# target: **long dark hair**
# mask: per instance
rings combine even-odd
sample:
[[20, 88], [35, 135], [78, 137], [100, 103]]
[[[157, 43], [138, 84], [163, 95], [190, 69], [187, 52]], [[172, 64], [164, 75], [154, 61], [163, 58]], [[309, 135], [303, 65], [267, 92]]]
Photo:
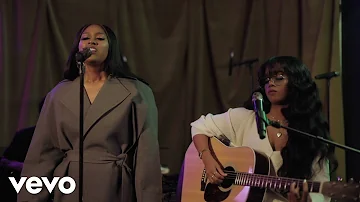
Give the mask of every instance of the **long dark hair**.
[[[271, 70], [280, 67], [288, 77], [288, 94], [286, 100], [287, 107], [282, 109], [282, 113], [289, 123], [289, 127], [297, 129], [330, 140], [329, 130], [329, 126], [327, 121], [322, 114], [322, 105], [316, 83], [312, 79], [309, 69], [297, 58], [289, 56], [281, 56], [279, 57], [273, 57], [267, 60], [260, 68], [258, 74], [259, 88], [254, 91], [262, 92], [264, 99], [264, 109], [267, 114], [270, 110], [271, 104], [267, 98], [264, 89], [264, 85], [261, 81], [266, 77], [266, 69]], [[324, 161], [329, 160], [331, 172], [335, 171], [338, 165], [334, 155], [334, 147], [323, 143], [319, 141], [305, 137], [288, 130], [288, 141], [286, 146], [282, 149], [281, 153], [283, 160], [283, 165], [278, 171], [278, 175], [281, 176], [305, 179], [310, 179], [314, 174], [312, 169], [312, 165], [315, 159], [319, 156], [320, 158], [318, 162], [321, 169]], [[253, 110], [251, 98], [244, 103], [244, 107], [248, 109]]]
[[[128, 78], [137, 79], [147, 84], [144, 80], [138, 77], [131, 72], [127, 64], [124, 60], [124, 56], [121, 54], [119, 45], [115, 34], [107, 25], [102, 25], [96, 24], [102, 27], [108, 39], [109, 46], [108, 55], [104, 62], [104, 71], [109, 75], [113, 77], [119, 78], [123, 77], [124, 78]], [[70, 54], [67, 61], [67, 68], [64, 73], [64, 79], [72, 80], [76, 79], [79, 75], [79, 71], [77, 66], [75, 54], [79, 51], [78, 46], [80, 39], [82, 34], [86, 28], [94, 24], [86, 24], [80, 28], [76, 35]]]

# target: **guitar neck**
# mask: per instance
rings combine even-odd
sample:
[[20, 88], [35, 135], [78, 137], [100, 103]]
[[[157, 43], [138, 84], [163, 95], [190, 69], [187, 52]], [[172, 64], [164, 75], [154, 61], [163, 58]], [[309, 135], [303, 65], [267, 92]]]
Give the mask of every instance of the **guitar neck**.
[[[240, 172], [226, 171], [227, 175], [228, 173], [229, 178], [235, 179], [234, 182], [235, 185], [248, 186], [263, 188], [271, 188], [283, 190], [290, 190], [290, 186], [294, 181], [299, 187], [301, 191], [303, 184], [303, 180], [288, 178], [274, 176], [270, 176], [255, 174]], [[312, 192], [319, 193], [321, 184], [320, 182], [307, 181], [309, 189], [309, 192]]]

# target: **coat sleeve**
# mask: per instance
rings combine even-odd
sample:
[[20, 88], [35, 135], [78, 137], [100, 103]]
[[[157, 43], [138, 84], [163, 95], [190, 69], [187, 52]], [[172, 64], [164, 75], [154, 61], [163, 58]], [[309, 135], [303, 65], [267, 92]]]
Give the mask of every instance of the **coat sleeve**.
[[[23, 177], [29, 177], [33, 176], [40, 177], [47, 177], [50, 181], [54, 170], [63, 157], [63, 154], [59, 148], [57, 142], [54, 108], [54, 102], [53, 102], [50, 94], [48, 94], [38, 120], [30, 146], [24, 162], [23, 169], [21, 175]], [[18, 194], [17, 202], [33, 201], [42, 202], [48, 201], [50, 195], [44, 184], [40, 193], [34, 195], [27, 192], [25, 183]]]
[[140, 133], [138, 142], [138, 146], [135, 159], [136, 163], [135, 172], [135, 185], [136, 197], [138, 202], [162, 202], [162, 179], [159, 148], [158, 135], [158, 112], [153, 93], [150, 88], [144, 85], [140, 85], [138, 88], [141, 99], [137, 100], [136, 103], [137, 116], [142, 118], [138, 119], [138, 121], [143, 121], [143, 123], [137, 123], [138, 126], [142, 124], [142, 128], [138, 128]]

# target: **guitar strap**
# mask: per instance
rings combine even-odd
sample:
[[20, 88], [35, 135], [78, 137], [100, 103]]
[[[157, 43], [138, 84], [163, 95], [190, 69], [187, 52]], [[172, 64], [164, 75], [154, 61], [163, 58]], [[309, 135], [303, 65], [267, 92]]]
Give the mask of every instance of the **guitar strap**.
[[231, 147], [229, 146], [231, 146], [231, 141], [224, 135], [220, 135], [217, 139], [227, 146]]

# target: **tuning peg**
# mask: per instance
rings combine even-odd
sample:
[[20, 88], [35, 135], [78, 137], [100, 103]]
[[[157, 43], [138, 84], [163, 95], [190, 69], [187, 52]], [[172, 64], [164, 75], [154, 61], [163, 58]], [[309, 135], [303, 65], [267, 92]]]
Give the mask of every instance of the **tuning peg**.
[[354, 183], [354, 179], [352, 178], [350, 178], [349, 181], [349, 183]]
[[337, 179], [337, 181], [342, 182], [343, 180], [344, 179], [338, 176]]

